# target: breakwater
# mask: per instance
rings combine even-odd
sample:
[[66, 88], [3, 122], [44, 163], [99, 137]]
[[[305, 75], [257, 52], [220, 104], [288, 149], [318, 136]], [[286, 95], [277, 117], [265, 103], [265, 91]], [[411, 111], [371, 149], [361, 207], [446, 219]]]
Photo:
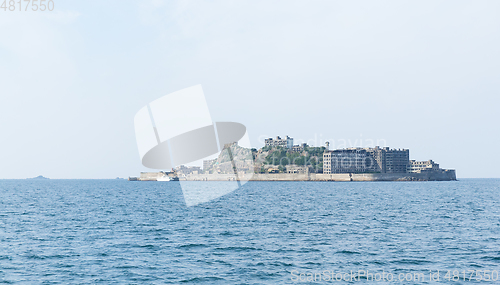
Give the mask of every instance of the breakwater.
[[231, 174], [191, 174], [184, 177], [178, 177], [182, 181], [233, 181], [237, 180], [248, 181], [452, 181], [456, 180], [456, 175], [455, 170], [443, 170], [439, 171], [433, 171], [418, 173], [366, 173], [362, 174], [354, 173], [330, 174], [319, 174], [315, 173], [293, 174], [284, 173], [268, 174], [238, 174], [238, 176]]

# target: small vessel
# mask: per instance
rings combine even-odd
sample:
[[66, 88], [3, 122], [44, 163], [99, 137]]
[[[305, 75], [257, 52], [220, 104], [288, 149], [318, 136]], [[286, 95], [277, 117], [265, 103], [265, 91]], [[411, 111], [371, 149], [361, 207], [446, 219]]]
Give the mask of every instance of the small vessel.
[[177, 176], [171, 175], [170, 176], [166, 173], [165, 172], [161, 172], [158, 174], [157, 181], [179, 181], [179, 178]]
[[162, 176], [159, 176], [157, 179], [157, 181], [171, 181], [171, 178], [166, 175]]

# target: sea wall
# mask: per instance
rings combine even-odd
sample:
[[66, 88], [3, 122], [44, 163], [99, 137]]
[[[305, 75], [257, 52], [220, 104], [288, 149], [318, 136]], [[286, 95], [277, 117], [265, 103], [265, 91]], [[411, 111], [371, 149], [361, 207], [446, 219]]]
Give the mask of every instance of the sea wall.
[[441, 171], [433, 171], [418, 173], [384, 173], [362, 174], [311, 174], [311, 180], [318, 181], [449, 181], [456, 180], [455, 170], [443, 170]]
[[249, 181], [449, 181], [456, 180], [455, 170], [442, 170], [438, 171], [433, 171], [418, 173], [383, 173], [357, 174], [353, 173], [337, 174], [317, 174], [313, 173], [309, 174], [287, 174], [283, 173], [275, 174], [239, 174], [237, 179], [234, 174], [192, 174], [185, 177], [180, 177], [180, 181], [233, 181], [238, 180]]

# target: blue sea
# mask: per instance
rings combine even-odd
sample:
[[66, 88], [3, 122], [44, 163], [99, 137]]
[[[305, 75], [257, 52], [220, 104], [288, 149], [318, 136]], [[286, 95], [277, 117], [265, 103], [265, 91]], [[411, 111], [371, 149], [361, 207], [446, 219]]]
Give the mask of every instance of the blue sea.
[[341, 284], [500, 284], [500, 179], [465, 179], [452, 182], [249, 182], [239, 189], [214, 201], [186, 208], [179, 182], [131, 182], [123, 180], [0, 180], [0, 283], [15, 284]]

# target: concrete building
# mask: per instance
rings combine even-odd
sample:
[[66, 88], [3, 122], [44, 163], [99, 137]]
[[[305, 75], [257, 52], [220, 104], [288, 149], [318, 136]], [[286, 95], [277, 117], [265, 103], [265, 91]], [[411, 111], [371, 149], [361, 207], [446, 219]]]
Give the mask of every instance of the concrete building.
[[439, 164], [438, 164], [431, 160], [425, 161], [419, 161], [411, 160], [408, 166], [407, 171], [409, 173], [420, 173], [423, 171], [435, 170], [439, 170]]
[[323, 157], [323, 173], [327, 174], [342, 173], [406, 173], [409, 162], [409, 149], [390, 149], [387, 147], [382, 148], [378, 147], [372, 148], [351, 148], [331, 151], [325, 150]]
[[388, 150], [390, 149], [386, 148], [385, 153], [385, 162], [386, 168], [385, 173], [406, 173], [408, 165], [409, 165], [409, 150], [407, 149], [394, 149]]
[[288, 165], [287, 165], [286, 168], [286, 173], [291, 174], [309, 174], [310, 170], [309, 171], [309, 166]]
[[157, 179], [159, 172], [141, 172], [139, 177], [138, 180], [143, 181], [157, 181]]
[[365, 148], [366, 151], [372, 156], [375, 161], [376, 164], [375, 168], [375, 172], [386, 173], [386, 152], [390, 149], [388, 148], [381, 148], [378, 146], [374, 147], [376, 148]]
[[203, 160], [203, 171], [206, 171], [212, 167], [212, 166], [216, 161], [216, 159], [213, 159], [209, 160]]
[[282, 147], [290, 149], [292, 149], [293, 145], [293, 138], [291, 138], [288, 136], [287, 135], [285, 139], [281, 139], [278, 135], [275, 139], [271, 138], [265, 139], [265, 146], [276, 147]]
[[202, 173], [201, 168], [197, 166], [187, 166], [181, 165], [174, 168], [175, 172], [179, 174], [180, 175], [198, 174]]
[[306, 143], [303, 143], [299, 145], [293, 145], [291, 149], [292, 151], [296, 152], [300, 152], [304, 151], [304, 150], [307, 145]]
[[329, 151], [325, 151], [323, 158], [323, 173], [329, 174], [338, 173], [358, 173], [375, 172], [377, 168], [377, 164], [371, 155], [365, 149], [359, 148], [350, 148], [348, 149], [335, 150]]

